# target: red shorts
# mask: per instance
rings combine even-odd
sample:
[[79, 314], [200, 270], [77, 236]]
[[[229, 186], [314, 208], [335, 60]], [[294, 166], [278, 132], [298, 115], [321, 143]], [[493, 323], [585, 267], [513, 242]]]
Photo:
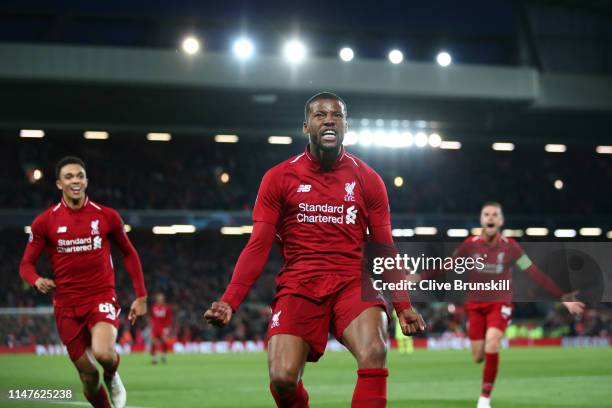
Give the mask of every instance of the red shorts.
[[169, 326], [156, 326], [154, 325], [152, 329], [152, 337], [155, 339], [162, 339], [167, 333], [169, 329]]
[[491, 302], [477, 302], [466, 304], [467, 315], [468, 319], [468, 335], [471, 340], [484, 340], [487, 328], [492, 327], [497, 328], [504, 333], [511, 320], [513, 308], [513, 303]]
[[324, 353], [330, 331], [337, 340], [341, 342], [343, 332], [354, 319], [365, 310], [372, 307], [380, 307], [387, 312], [385, 301], [363, 301], [361, 294], [361, 284], [359, 279], [351, 279], [333, 293], [321, 299], [316, 300], [301, 294], [279, 294], [272, 303], [273, 314], [270, 322], [266, 341], [276, 334], [290, 334], [300, 337], [310, 345], [310, 350], [307, 361], [317, 362]]
[[107, 322], [119, 328], [119, 321], [120, 307], [113, 296], [107, 300], [73, 307], [55, 307], [54, 313], [58, 332], [62, 343], [66, 345], [70, 358], [74, 361], [81, 357], [91, 345], [91, 330], [94, 325], [99, 322]]

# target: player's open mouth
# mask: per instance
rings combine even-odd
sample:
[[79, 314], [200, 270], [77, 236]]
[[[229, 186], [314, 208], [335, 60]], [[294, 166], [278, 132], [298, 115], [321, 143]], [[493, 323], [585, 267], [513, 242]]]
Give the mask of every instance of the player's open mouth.
[[495, 224], [491, 223], [485, 225], [487, 226], [485, 227], [490, 228], [494, 228], [495, 226]]
[[335, 130], [325, 130], [321, 135], [321, 140], [331, 142], [335, 141], [337, 137], [337, 134]]
[[71, 187], [70, 190], [75, 193], [80, 193], [81, 189], [80, 187]]

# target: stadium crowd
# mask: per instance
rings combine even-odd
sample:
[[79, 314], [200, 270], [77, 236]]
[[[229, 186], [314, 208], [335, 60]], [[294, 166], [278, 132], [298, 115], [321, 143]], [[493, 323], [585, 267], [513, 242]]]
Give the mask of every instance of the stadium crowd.
[[[0, 182], [1, 189], [12, 193], [0, 196], [0, 208], [44, 208], [58, 199], [52, 165], [63, 155], [72, 154], [82, 157], [88, 166], [90, 196], [100, 202], [119, 209], [143, 209], [238, 210], [251, 208], [262, 176], [266, 169], [302, 151], [305, 144], [296, 141], [291, 145], [272, 145], [246, 137], [236, 144], [219, 144], [211, 141], [179, 140], [168, 143], [154, 143], [126, 138], [122, 141], [48, 140], [9, 141], [0, 154], [0, 170], [5, 175]], [[494, 152], [486, 142], [473, 142], [456, 151], [427, 148], [396, 149], [348, 147], [350, 151], [362, 158], [381, 174], [387, 186], [393, 212], [413, 214], [420, 213], [459, 214], [474, 213], [485, 200], [501, 201], [508, 213], [517, 214], [557, 214], [604, 215], [610, 213], [610, 196], [600, 193], [600, 186], [612, 184], [612, 158], [608, 155], [597, 155], [593, 149], [569, 147], [565, 154], [547, 154], [541, 146], [519, 146], [515, 152]], [[33, 169], [42, 170], [42, 179], [32, 182]], [[402, 188], [393, 187], [396, 176], [404, 178]], [[554, 186], [555, 180], [561, 180], [564, 186], [558, 191]], [[223, 172], [230, 176], [227, 183], [221, 181]]]
[[[223, 291], [230, 277], [234, 263], [246, 241], [245, 237], [223, 237], [209, 232], [185, 236], [157, 236], [141, 231], [133, 231], [130, 235], [141, 257], [147, 285], [150, 293], [163, 292], [174, 309], [175, 317], [172, 338], [179, 341], [240, 340], [264, 339], [270, 314], [269, 304], [274, 292], [274, 278], [281, 265], [280, 255], [274, 249], [264, 273], [231, 323], [221, 330], [205, 324], [201, 314]], [[545, 336], [573, 336], [577, 335], [608, 336], [612, 334], [612, 306], [603, 304], [589, 310], [582, 320], [572, 320], [565, 309], [544, 303], [517, 303], [514, 316], [516, 320], [529, 327], [541, 327]], [[14, 230], [1, 236], [0, 257], [4, 261], [0, 266], [0, 308], [49, 306], [50, 298], [40, 294], [19, 279], [18, 266], [27, 235]], [[60, 344], [52, 315], [6, 314], [0, 316], [0, 345]], [[441, 303], [420, 303], [416, 305], [430, 326], [427, 335], [455, 334], [461, 336], [465, 334], [465, 309], [460, 305]], [[126, 313], [122, 313], [119, 341], [132, 344], [145, 343], [148, 338], [148, 319], [142, 319], [133, 327], [127, 322]], [[118, 295], [123, 310], [128, 310], [133, 294], [129, 277], [116, 253], [115, 259]], [[42, 274], [48, 274], [50, 269], [44, 254], [38, 267]]]

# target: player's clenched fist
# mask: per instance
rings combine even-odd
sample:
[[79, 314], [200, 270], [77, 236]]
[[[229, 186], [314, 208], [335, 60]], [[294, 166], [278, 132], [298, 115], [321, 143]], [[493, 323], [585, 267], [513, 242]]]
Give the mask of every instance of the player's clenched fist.
[[217, 301], [212, 303], [211, 307], [204, 313], [204, 317], [209, 324], [216, 326], [224, 326], [230, 322], [232, 315], [232, 310], [231, 306], [227, 303], [223, 301]]
[[38, 290], [42, 293], [46, 294], [53, 290], [56, 286], [53, 280], [41, 277], [36, 280], [35, 285]]
[[421, 315], [417, 311], [412, 308], [408, 308], [398, 312], [398, 316], [401, 328], [404, 335], [411, 336], [420, 332], [422, 332], [426, 329], [426, 325]]

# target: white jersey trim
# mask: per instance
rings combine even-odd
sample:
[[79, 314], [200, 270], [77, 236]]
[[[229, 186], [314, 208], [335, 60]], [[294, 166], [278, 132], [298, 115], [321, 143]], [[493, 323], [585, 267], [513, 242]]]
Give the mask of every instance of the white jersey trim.
[[294, 163], [300, 159], [301, 157], [305, 155], [305, 153], [303, 153], [301, 154], [291, 161], [290, 162], [290, 163]]
[[347, 157], [354, 163], [356, 167], [360, 167], [359, 166], [357, 162], [352, 156], [347, 153], [344, 153], [346, 156]]
[[64, 202], [62, 202], [58, 203], [53, 209], [52, 212], [56, 212], [60, 207], [63, 203]]

